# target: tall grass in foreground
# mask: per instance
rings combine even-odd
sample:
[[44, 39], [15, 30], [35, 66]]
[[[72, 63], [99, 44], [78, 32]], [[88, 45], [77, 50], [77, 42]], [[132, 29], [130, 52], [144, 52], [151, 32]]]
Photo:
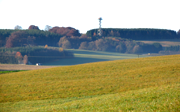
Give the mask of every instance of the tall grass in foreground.
[[139, 110], [147, 111], [145, 110], [154, 111], [164, 111], [168, 110], [179, 111], [179, 106], [180, 98], [179, 94], [180, 72], [180, 55], [175, 55], [173, 56], [165, 56], [134, 59], [114, 61], [93, 63], [73, 66], [59, 67], [41, 70], [37, 70], [18, 72], [17, 73], [3, 74], [0, 75], [0, 83], [1, 91], [0, 106], [2, 111], [23, 111], [27, 110], [38, 111], [76, 111], [93, 111], [98, 110], [109, 111], [113, 110], [118, 111], [141, 111]]

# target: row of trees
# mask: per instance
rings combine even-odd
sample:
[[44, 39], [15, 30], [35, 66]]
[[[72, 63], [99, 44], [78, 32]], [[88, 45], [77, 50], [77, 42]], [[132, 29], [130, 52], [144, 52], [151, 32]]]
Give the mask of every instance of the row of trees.
[[[67, 37], [76, 36], [81, 36], [81, 35], [78, 30], [75, 29], [71, 27], [66, 27], [68, 28], [62, 27], [54, 27], [50, 29], [49, 30], [49, 31], [45, 31], [39, 30], [38, 26], [32, 25], [30, 26], [29, 26], [28, 30], [19, 30], [17, 27], [16, 30], [0, 30], [0, 47], [4, 46], [4, 45], [8, 48], [21, 46], [32, 45], [43, 45], [47, 44], [51, 46], [57, 46], [57, 43], [62, 36], [69, 36]], [[46, 29], [48, 30], [48, 28]]]
[[15, 64], [19, 63], [20, 64], [24, 64], [28, 63], [28, 61], [33, 64], [38, 63], [36, 62], [43, 63], [59, 59], [66, 58], [71, 58], [73, 57], [73, 53], [68, 51], [63, 50], [62, 48], [58, 49], [56, 49], [45, 47], [47, 48], [39, 47], [16, 47], [12, 48], [0, 48], [1, 52], [0, 53], [0, 63], [11, 63]]
[[[134, 53], [153, 52], [157, 52], [163, 49], [161, 45], [156, 43], [156, 44], [151, 45], [133, 41], [131, 39], [129, 40], [126, 38], [139, 39], [145, 40], [148, 39], [168, 39], [169, 37], [173, 38], [177, 38], [180, 33], [180, 31], [177, 33], [173, 31], [169, 30], [155, 29], [111, 29], [113, 28], [102, 29], [103, 31], [103, 37], [97, 36], [96, 31], [97, 33], [97, 29], [91, 30], [86, 33], [88, 34], [80, 34], [79, 31], [71, 27], [54, 27], [52, 28], [49, 26], [46, 27], [46, 31], [39, 30], [38, 26], [33, 25], [29, 26], [28, 30], [23, 30], [19, 27], [16, 28], [16, 30], [0, 30], [0, 40], [1, 38], [0, 43], [5, 42], [6, 42], [5, 47], [6, 45], [6, 48], [16, 47], [31, 46], [42, 45], [57, 46], [61, 47], [65, 49], [71, 49], [69, 48], [80, 49], [94, 50], [103, 51], [111, 51], [125, 53]], [[5, 46], [3, 45], [0, 44], [1, 46]], [[125, 38], [120, 38], [123, 37]]]
[[149, 53], [153, 52], [156, 53], [163, 49], [162, 48], [161, 44], [157, 43], [151, 44], [153, 45], [147, 44], [145, 44], [141, 42], [138, 42], [131, 40], [120, 38], [109, 37], [98, 39], [94, 41], [93, 42], [91, 38], [85, 40], [81, 38], [79, 39], [80, 38], [64, 37], [60, 39], [58, 45], [63, 48], [68, 49], [72, 48], [79, 49], [89, 50], [104, 51], [116, 52], [125, 53]]
[[17, 31], [19, 30], [14, 30], [4, 29], [0, 29], [0, 47], [5, 46], [6, 42], [8, 38], [11, 34], [12, 33]]
[[[176, 32], [172, 30], [160, 29], [123, 29], [107, 28], [102, 28], [102, 36], [107, 37], [109, 36], [114, 37], [118, 37], [130, 39], [137, 40], [146, 40], [163, 39], [174, 39], [178, 38], [180, 39], [179, 33], [176, 33]], [[93, 37], [97, 37], [98, 35], [97, 36], [98, 29], [93, 29], [86, 32], [87, 36]]]
[[5, 45], [7, 48], [23, 46], [32, 45], [30, 46], [35, 45], [45, 45], [47, 44], [51, 46], [57, 46], [57, 43], [60, 38], [61, 37], [62, 37], [61, 35], [45, 31], [37, 30], [18, 30], [20, 31], [12, 32], [11, 34], [7, 39], [6, 41], [6, 45]]
[[167, 47], [166, 46], [165, 51], [180, 51], [180, 45], [176, 46], [173, 46]]

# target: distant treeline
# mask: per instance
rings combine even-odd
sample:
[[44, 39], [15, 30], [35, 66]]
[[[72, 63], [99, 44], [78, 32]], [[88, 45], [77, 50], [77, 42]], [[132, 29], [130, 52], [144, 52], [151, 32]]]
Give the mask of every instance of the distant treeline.
[[78, 30], [75, 29], [70, 27], [54, 27], [48, 31], [38, 30], [40, 29], [36, 26], [32, 25], [26, 30], [17, 30], [0, 29], [0, 47], [6, 46], [7, 48], [16, 47], [31, 45], [46, 45], [46, 44], [50, 46], [58, 46], [58, 44], [57, 44], [60, 38], [64, 36], [81, 36], [81, 35]]
[[5, 45], [8, 38], [11, 34], [13, 32], [19, 31], [17, 30], [4, 29], [0, 29], [0, 47], [4, 46]]
[[[102, 28], [102, 36], [107, 37], [109, 36], [114, 37], [118, 37], [130, 39], [135, 40], [146, 40], [163, 39], [175, 39], [179, 38], [180, 40], [180, 34], [179, 36], [177, 32], [176, 34], [176, 31], [164, 29], [141, 29], [143, 28], [137, 29], [127, 29], [111, 28]], [[86, 35], [92, 37], [97, 37], [98, 35], [97, 36], [98, 29], [94, 29], [87, 31]]]
[[132, 41], [135, 40], [144, 40], [165, 39], [180, 39], [180, 31], [176, 33], [175, 31], [162, 29], [123, 29], [107, 28], [103, 28], [102, 30], [103, 36], [98, 36], [97, 33], [97, 29], [90, 30], [85, 34], [80, 34], [78, 30], [74, 28], [70, 27], [54, 27], [47, 30], [45, 31], [41, 30], [36, 26], [32, 25], [26, 30], [19, 29], [11, 30], [0, 30], [0, 47], [12, 48], [15, 47], [24, 47], [29, 46], [27, 47], [40, 46], [38, 45], [43, 46], [47, 45], [50, 46], [61, 47], [65, 49], [84, 49], [88, 50], [107, 51], [113, 52], [128, 53], [158, 53], [162, 48], [161, 44], [156, 43], [152, 44], [147, 44], [140, 42]]
[[59, 47], [61, 47], [67, 49], [73, 48], [76, 49], [92, 50], [99, 51], [119, 52], [120, 53], [138, 53], [136, 54], [143, 53], [158, 53], [161, 49], [162, 51], [162, 45], [158, 43], [155, 43], [151, 45], [150, 44], [146, 44], [142, 42], [138, 42], [131, 40], [126, 39], [118, 37], [106, 37], [98, 39], [93, 41], [92, 38], [89, 38], [67, 37], [63, 36], [58, 43]]
[[[31, 45], [45, 45], [47, 44], [51, 46], [57, 46], [57, 42], [61, 36], [61, 35], [54, 33], [46, 31], [36, 30], [21, 30], [17, 31], [17, 30], [13, 32], [10, 30], [5, 30], [9, 36], [10, 37], [5, 37], [7, 36], [3, 34], [1, 37], [2, 43], [0, 42], [1, 44], [0, 45], [3, 46], [4, 46], [4, 43], [7, 48], [16, 47]], [[1, 29], [0, 31], [2, 31]]]
[[180, 51], [180, 45], [176, 46], [173, 46], [167, 47], [166, 46], [165, 51]]
[[65, 58], [71, 58], [73, 57], [73, 53], [68, 51], [63, 50], [63, 48], [58, 48], [60, 49], [55, 48], [51, 48], [35, 47], [16, 47], [12, 48], [0, 48], [0, 63], [4, 63], [21, 64], [27, 64], [29, 62], [33, 64], [37, 63], [41, 63], [50, 62], [54, 60]]

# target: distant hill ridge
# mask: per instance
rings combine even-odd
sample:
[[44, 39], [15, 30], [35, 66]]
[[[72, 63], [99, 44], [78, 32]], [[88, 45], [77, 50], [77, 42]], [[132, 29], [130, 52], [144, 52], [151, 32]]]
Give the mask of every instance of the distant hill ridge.
[[[138, 40], [145, 40], [162, 39], [175, 39], [179, 38], [180, 40], [180, 34], [176, 33], [176, 31], [165, 29], [156, 29], [140, 28], [134, 28], [130, 29], [124, 28], [102, 28], [102, 36], [106, 37], [109, 36], [125, 38], [129, 39]], [[86, 35], [87, 34], [89, 36], [98, 36], [97, 33], [98, 29], [94, 29], [87, 31]]]

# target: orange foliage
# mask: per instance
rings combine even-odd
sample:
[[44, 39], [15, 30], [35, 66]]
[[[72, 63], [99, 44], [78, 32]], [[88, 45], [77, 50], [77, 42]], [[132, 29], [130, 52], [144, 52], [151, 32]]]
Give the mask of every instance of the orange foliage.
[[60, 47], [59, 50], [61, 53], [63, 50], [63, 48]]
[[78, 30], [74, 29], [76, 28], [68, 27], [54, 27], [48, 31], [59, 34], [65, 36], [80, 36], [81, 35]]
[[48, 45], [46, 43], [45, 48], [48, 48]]
[[20, 52], [16, 52], [15, 58], [22, 58], [22, 56]]
[[34, 25], [30, 25], [28, 29], [34, 29], [39, 30], [39, 27]]
[[96, 36], [96, 33], [94, 32], [93, 36]]
[[114, 38], [112, 38], [112, 40], [116, 41], [120, 41], [118, 39]]

